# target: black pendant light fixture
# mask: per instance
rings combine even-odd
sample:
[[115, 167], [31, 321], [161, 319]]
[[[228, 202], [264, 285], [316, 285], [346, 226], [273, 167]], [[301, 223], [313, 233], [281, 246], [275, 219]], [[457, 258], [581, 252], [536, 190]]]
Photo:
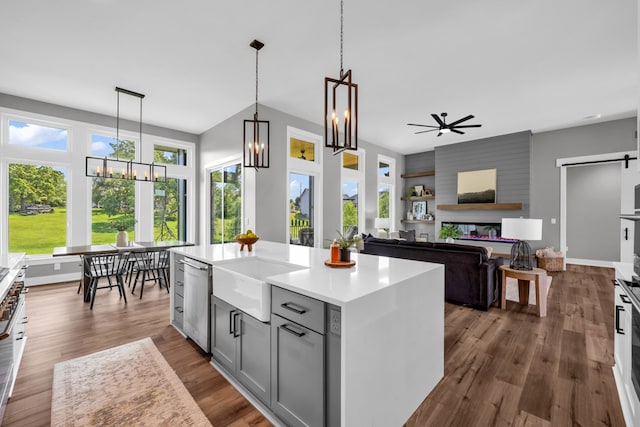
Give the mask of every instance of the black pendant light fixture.
[[357, 136], [358, 116], [358, 85], [352, 82], [352, 70], [343, 71], [343, 0], [340, 0], [340, 77], [336, 79], [325, 76], [324, 98], [325, 130], [325, 147], [332, 148], [334, 154], [347, 150], [358, 150], [358, 144]]
[[115, 158], [88, 156], [86, 158], [86, 177], [102, 178], [121, 179], [145, 182], [162, 182], [166, 181], [166, 166], [162, 165], [156, 165], [154, 162], [148, 163], [135, 162], [131, 160], [119, 159], [119, 150], [121, 142], [119, 136], [120, 114], [120, 93], [139, 98], [140, 102], [139, 131], [139, 143], [142, 148], [142, 99], [146, 96], [140, 93], [118, 87], [116, 87], [117, 97], [117, 110], [116, 131]]
[[243, 163], [244, 167], [252, 167], [257, 170], [261, 168], [269, 168], [269, 128], [270, 124], [269, 121], [259, 120], [258, 115], [258, 53], [261, 48], [264, 47], [264, 43], [254, 39], [249, 45], [256, 50], [256, 87], [255, 110], [253, 119], [249, 120], [244, 120], [243, 129]]

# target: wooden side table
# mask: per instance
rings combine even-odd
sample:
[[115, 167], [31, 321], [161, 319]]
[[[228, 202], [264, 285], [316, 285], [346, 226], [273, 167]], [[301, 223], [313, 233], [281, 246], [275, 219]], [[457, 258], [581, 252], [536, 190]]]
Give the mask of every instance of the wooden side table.
[[[513, 278], [518, 280], [519, 302], [522, 305], [528, 305], [529, 297], [530, 281], [534, 279], [535, 283], [536, 301], [537, 313], [539, 317], [546, 317], [547, 295], [548, 292], [546, 280], [546, 270], [539, 268], [534, 268], [531, 270], [516, 270], [505, 265], [499, 267], [502, 272], [501, 309], [506, 310], [506, 296], [507, 278]], [[541, 278], [545, 279], [545, 282], [541, 284]]]

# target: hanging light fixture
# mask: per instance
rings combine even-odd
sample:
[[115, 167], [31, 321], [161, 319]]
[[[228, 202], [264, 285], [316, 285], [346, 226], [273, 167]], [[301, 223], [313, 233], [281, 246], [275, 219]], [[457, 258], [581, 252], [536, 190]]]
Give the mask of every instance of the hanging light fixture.
[[244, 167], [252, 167], [257, 170], [261, 168], [269, 168], [269, 131], [270, 121], [258, 120], [258, 52], [265, 45], [257, 40], [253, 40], [249, 45], [256, 50], [256, 87], [255, 110], [253, 119], [249, 120], [244, 120], [243, 131], [243, 163]]
[[325, 147], [332, 148], [334, 154], [347, 150], [358, 150], [357, 136], [358, 94], [358, 85], [352, 82], [352, 70], [343, 71], [343, 0], [340, 0], [340, 78], [336, 79], [325, 77], [324, 95], [325, 131]]
[[120, 140], [119, 136], [120, 114], [120, 93], [136, 97], [140, 99], [139, 140], [140, 146], [142, 146], [142, 100], [146, 95], [121, 88], [116, 87], [117, 97], [116, 145], [115, 146], [115, 152], [116, 158], [88, 156], [86, 158], [86, 177], [122, 179], [146, 182], [162, 182], [166, 181], [166, 166], [162, 165], [156, 165], [154, 162], [148, 163], [135, 162], [131, 160], [119, 159]]

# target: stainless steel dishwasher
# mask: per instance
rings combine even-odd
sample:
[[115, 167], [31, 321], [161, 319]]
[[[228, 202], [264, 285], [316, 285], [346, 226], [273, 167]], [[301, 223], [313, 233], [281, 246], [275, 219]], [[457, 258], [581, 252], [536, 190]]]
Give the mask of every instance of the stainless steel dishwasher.
[[212, 292], [212, 284], [211, 265], [197, 261], [190, 258], [184, 258], [180, 261], [184, 266], [184, 333], [209, 354], [210, 350], [210, 300]]

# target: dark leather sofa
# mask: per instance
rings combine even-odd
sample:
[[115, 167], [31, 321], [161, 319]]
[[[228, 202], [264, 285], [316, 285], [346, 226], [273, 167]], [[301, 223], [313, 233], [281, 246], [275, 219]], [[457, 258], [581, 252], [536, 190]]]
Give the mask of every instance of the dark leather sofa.
[[489, 258], [486, 249], [482, 247], [444, 243], [406, 241], [393, 239], [380, 239], [371, 237], [364, 240], [364, 249], [363, 253], [377, 255], [445, 264], [445, 299], [450, 302], [466, 305], [486, 311], [499, 297], [500, 293], [498, 266], [502, 264], [502, 258]]

